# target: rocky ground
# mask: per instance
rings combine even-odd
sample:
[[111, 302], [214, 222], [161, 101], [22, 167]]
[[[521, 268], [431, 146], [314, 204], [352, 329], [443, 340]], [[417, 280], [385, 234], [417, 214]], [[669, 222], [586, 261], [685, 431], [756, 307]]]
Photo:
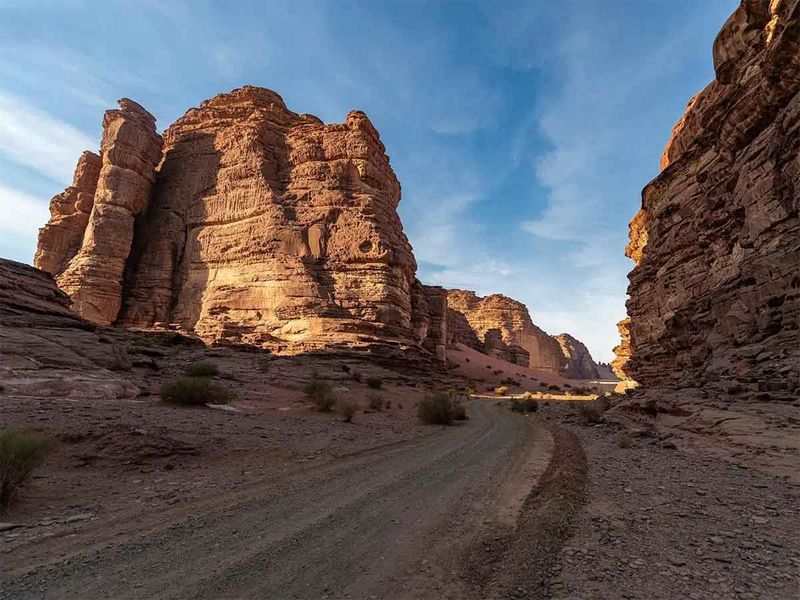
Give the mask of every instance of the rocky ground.
[[758, 599], [783, 600], [800, 596], [800, 489], [784, 478], [770, 476], [718, 458], [677, 450], [671, 438], [630, 436], [631, 448], [619, 446], [625, 430], [612, 424], [583, 425], [571, 406], [551, 403], [541, 413], [575, 431], [589, 461], [585, 504], [574, 523], [574, 536], [565, 543], [550, 571], [546, 596], [555, 599], [625, 598]]

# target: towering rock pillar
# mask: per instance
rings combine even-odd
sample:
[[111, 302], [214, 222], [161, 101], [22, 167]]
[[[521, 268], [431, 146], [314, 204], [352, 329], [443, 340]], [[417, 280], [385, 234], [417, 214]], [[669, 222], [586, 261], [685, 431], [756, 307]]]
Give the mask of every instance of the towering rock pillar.
[[36, 267], [58, 277], [66, 268], [81, 246], [94, 201], [94, 197], [102, 164], [101, 156], [86, 150], [79, 159], [74, 173], [72, 185], [63, 192], [52, 198], [50, 205], [51, 220], [40, 230], [39, 239], [34, 261]]
[[[161, 137], [155, 132], [155, 118], [138, 104], [128, 99], [118, 101], [120, 109], [107, 111], [104, 116], [101, 149], [102, 163], [86, 228], [79, 250], [62, 273], [58, 273], [58, 266], [40, 242], [40, 250], [37, 254], [37, 265], [57, 275], [58, 284], [72, 299], [73, 308], [84, 317], [98, 323], [107, 325], [114, 322], [121, 306], [123, 273], [131, 248], [134, 232], [134, 219], [148, 203], [155, 178], [155, 169], [161, 158]], [[51, 220], [41, 233], [47, 239], [49, 231], [59, 226]], [[74, 243], [74, 235], [61, 244]]]

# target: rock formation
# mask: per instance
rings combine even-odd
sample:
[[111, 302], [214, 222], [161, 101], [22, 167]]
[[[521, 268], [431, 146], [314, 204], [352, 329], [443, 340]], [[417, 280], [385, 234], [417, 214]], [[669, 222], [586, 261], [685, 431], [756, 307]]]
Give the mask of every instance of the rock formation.
[[[110, 324], [116, 319], [122, 302], [122, 281], [134, 234], [134, 219], [147, 205], [155, 178], [155, 168], [161, 157], [161, 138], [155, 131], [155, 118], [133, 101], [123, 99], [119, 101], [120, 109], [107, 111], [104, 116], [101, 149], [101, 165], [98, 171], [96, 155], [84, 153], [78, 165], [73, 186], [51, 202], [51, 221], [42, 229], [35, 261], [36, 266], [56, 276], [58, 284], [70, 297], [75, 310], [84, 317], [100, 324]], [[76, 254], [74, 249], [79, 239], [80, 243]], [[93, 189], [93, 199], [88, 198]]]
[[37, 266], [57, 277], [62, 273], [81, 247], [94, 201], [94, 197], [102, 164], [100, 156], [86, 150], [80, 157], [74, 173], [72, 186], [53, 198], [50, 203], [51, 220], [41, 231], [34, 261]]
[[689, 102], [686, 112], [676, 125], [662, 157], [662, 172], [642, 191], [642, 208], [632, 221], [626, 254], [637, 263], [629, 277], [628, 322], [621, 323], [623, 342], [617, 349], [616, 372], [634, 378], [644, 389], [667, 386], [702, 389], [704, 394], [751, 394], [763, 399], [795, 399], [800, 389], [800, 181], [800, 1], [744, 0], [725, 24], [715, 42], [713, 51], [716, 79]]
[[69, 260], [78, 227], [60, 225], [65, 220], [59, 208], [41, 233], [36, 265], [54, 274], [80, 314], [95, 322], [142, 327], [166, 326], [197, 333], [204, 340], [252, 344], [291, 353], [323, 348], [423, 347], [443, 360], [446, 340], [446, 304], [443, 290], [422, 285], [415, 279], [416, 263], [396, 210], [401, 191], [377, 132], [363, 112], [350, 112], [344, 124], [324, 125], [318, 118], [289, 111], [278, 93], [248, 86], [218, 96], [189, 111], [163, 133], [163, 148], [151, 116], [132, 102], [121, 101], [122, 111], [110, 111], [104, 120], [103, 160], [89, 222], [76, 255]]
[[534, 325], [527, 308], [524, 304], [502, 295], [497, 294], [481, 297], [470, 291], [454, 289], [448, 291], [448, 307], [462, 314], [479, 339], [484, 339], [489, 330], [496, 329], [500, 331], [502, 342], [507, 345], [518, 345], [529, 353], [529, 367], [534, 368], [546, 369], [556, 372], [561, 370], [563, 363], [563, 357], [560, 345], [556, 340]]
[[564, 357], [564, 363], [562, 369], [562, 374], [569, 378], [578, 379], [597, 379], [601, 376], [597, 365], [585, 345], [574, 337], [565, 333], [555, 336], [555, 338], [561, 346], [562, 353]]
[[122, 374], [132, 368], [124, 346], [81, 317], [70, 310], [70, 298], [58, 288], [50, 275], [31, 266], [0, 258], [0, 376], [4, 393], [16, 396], [102, 398], [135, 397], [140, 390]]

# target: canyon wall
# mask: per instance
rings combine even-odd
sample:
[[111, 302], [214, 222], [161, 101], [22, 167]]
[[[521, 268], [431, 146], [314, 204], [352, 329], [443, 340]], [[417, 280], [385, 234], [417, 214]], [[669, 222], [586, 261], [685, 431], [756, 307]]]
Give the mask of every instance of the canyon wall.
[[799, 0], [744, 1], [727, 21], [715, 41], [713, 51], [716, 79], [694, 98], [675, 127], [663, 155], [660, 174], [643, 190], [641, 211], [632, 220], [626, 253], [635, 263], [629, 284], [628, 319], [620, 325], [623, 341], [618, 348], [615, 370], [646, 388], [669, 387], [698, 388], [710, 393], [790, 400], [800, 393], [800, 172], [800, 6]]
[[[292, 353], [323, 348], [423, 348], [444, 361], [447, 321], [445, 291], [416, 281], [416, 262], [397, 213], [401, 191], [378, 133], [364, 113], [353, 110], [342, 124], [325, 125], [314, 116], [290, 112], [279, 95], [269, 90], [247, 86], [216, 97], [189, 111], [159, 137], [152, 117], [132, 101], [120, 101], [121, 110], [105, 113], [101, 166], [92, 202], [90, 167], [79, 167], [75, 184], [51, 203], [51, 221], [41, 230], [35, 265], [53, 274], [79, 314], [95, 322], [142, 327], [167, 326], [195, 333], [205, 340], [261, 345], [275, 351]], [[85, 201], [71, 199], [82, 193]]]
[[580, 379], [596, 379], [600, 378], [600, 371], [597, 364], [592, 358], [588, 350], [584, 344], [569, 334], [564, 333], [554, 337], [560, 345], [564, 359], [562, 370], [562, 374], [569, 378]]

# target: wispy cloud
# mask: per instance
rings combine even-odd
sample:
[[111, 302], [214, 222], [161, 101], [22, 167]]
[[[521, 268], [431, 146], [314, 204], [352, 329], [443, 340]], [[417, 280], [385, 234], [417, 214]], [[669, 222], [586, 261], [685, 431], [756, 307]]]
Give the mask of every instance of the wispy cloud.
[[0, 222], [0, 231], [4, 234], [23, 236], [27, 238], [34, 238], [39, 227], [46, 223], [49, 217], [48, 203], [42, 199], [16, 189], [0, 184], [0, 206], [3, 212], [3, 218]]
[[54, 180], [63, 183], [69, 181], [79, 155], [86, 149], [95, 149], [99, 143], [70, 125], [35, 107], [22, 100], [0, 92], [0, 155], [18, 164], [25, 165]]

